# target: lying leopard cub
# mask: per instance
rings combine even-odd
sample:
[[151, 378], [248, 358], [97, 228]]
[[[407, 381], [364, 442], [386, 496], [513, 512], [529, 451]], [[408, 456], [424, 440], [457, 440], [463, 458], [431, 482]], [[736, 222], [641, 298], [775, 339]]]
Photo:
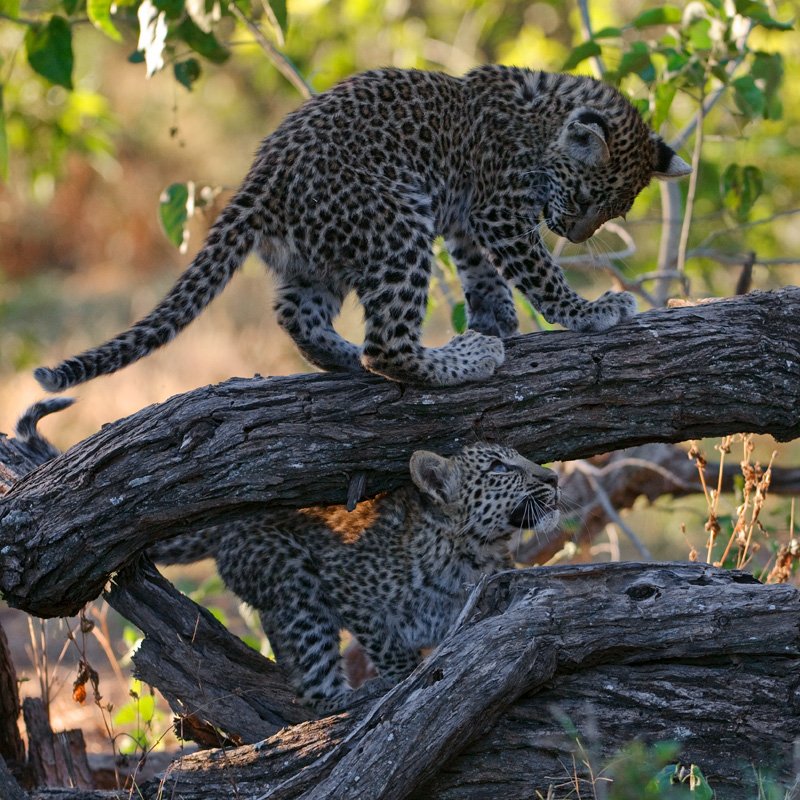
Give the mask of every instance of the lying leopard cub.
[[436, 645], [452, 625], [479, 577], [512, 566], [508, 542], [520, 526], [548, 532], [557, 525], [559, 492], [556, 473], [528, 461], [510, 447], [474, 443], [448, 459], [427, 451], [416, 451], [409, 460], [412, 485], [360, 504], [352, 514], [340, 506], [265, 513], [263, 518], [207, 529], [160, 543], [150, 549], [150, 555], [162, 563], [183, 563], [214, 555], [226, 585], [260, 612], [262, 624], [277, 658], [286, 669], [303, 702], [323, 713], [345, 705], [349, 689], [339, 665], [339, 634], [342, 627], [351, 631], [365, 648], [382, 677], [399, 681], [418, 665], [421, 648]]

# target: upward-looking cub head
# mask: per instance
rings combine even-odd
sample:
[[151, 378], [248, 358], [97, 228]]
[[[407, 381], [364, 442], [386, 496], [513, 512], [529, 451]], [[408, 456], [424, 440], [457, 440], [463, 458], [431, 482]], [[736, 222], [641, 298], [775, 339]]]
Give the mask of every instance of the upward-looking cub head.
[[634, 107], [620, 94], [610, 87], [602, 86], [602, 101], [579, 105], [567, 114], [548, 153], [549, 192], [544, 212], [545, 222], [551, 230], [573, 242], [584, 242], [604, 223], [629, 211], [637, 195], [654, 178], [668, 180], [682, 178], [691, 172], [691, 167], [682, 159], [655, 133], [647, 127]]
[[435, 503], [454, 517], [469, 531], [488, 541], [507, 537], [520, 528], [533, 528], [542, 533], [550, 532], [557, 525], [559, 493], [556, 473], [526, 460], [514, 449], [498, 445], [479, 443], [465, 447], [453, 457], [446, 458], [428, 451], [415, 451], [410, 460], [411, 477], [418, 489]]

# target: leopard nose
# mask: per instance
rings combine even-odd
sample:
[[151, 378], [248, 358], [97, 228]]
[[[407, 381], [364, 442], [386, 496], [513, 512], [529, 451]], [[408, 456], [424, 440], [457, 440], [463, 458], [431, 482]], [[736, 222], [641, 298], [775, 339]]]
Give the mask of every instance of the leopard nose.
[[558, 474], [551, 470], [546, 470], [544, 475], [542, 477], [543, 482], [552, 487], [557, 488], [558, 484]]

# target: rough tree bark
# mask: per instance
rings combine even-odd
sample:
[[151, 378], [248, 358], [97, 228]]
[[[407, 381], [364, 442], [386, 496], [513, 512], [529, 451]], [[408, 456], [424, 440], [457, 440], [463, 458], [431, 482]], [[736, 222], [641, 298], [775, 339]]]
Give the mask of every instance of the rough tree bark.
[[767, 432], [784, 441], [800, 434], [800, 288], [790, 288], [691, 307], [647, 312], [605, 333], [554, 332], [519, 337], [509, 343], [507, 363], [495, 378], [482, 384], [439, 390], [410, 388], [371, 376], [311, 375], [269, 379], [236, 380], [181, 395], [111, 425], [26, 477], [0, 500], [0, 588], [9, 603], [42, 616], [71, 614], [101, 591], [110, 574], [155, 540], [259, 506], [343, 502], [352, 476], [365, 473], [369, 493], [396, 486], [405, 478], [410, 451], [421, 446], [447, 453], [475, 438], [502, 440], [538, 460], [575, 458], [650, 441], [670, 441], [744, 431]]
[[[145, 798], [155, 798], [159, 790], [181, 800], [208, 800], [233, 793], [243, 800], [419, 798], [528, 799], [552, 784], [563, 788], [555, 797], [567, 797], [576, 746], [572, 726], [600, 764], [624, 741], [678, 739], [682, 763], [699, 763], [721, 798], [750, 800], [759, 771], [790, 780], [792, 744], [800, 735], [800, 591], [787, 585], [762, 586], [747, 574], [683, 564], [611, 564], [527, 570], [496, 575], [475, 590], [456, 627], [416, 672], [366, 712], [295, 725], [254, 746], [192, 754], [169, 770], [165, 782], [144, 787]], [[589, 771], [577, 756], [577, 779], [589, 781]]]

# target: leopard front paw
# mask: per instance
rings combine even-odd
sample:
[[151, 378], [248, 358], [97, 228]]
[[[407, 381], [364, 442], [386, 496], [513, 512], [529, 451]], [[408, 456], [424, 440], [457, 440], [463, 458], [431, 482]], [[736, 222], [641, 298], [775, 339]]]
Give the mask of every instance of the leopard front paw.
[[629, 292], [619, 292], [607, 291], [596, 300], [588, 303], [586, 309], [571, 321], [570, 327], [574, 330], [586, 332], [604, 331], [635, 315], [637, 311], [637, 302], [633, 294]]
[[598, 303], [603, 302], [607, 302], [611, 308], [617, 310], [618, 318], [614, 324], [633, 317], [638, 312], [638, 306], [636, 298], [631, 292], [625, 291], [621, 292], [607, 291], [597, 300]]

